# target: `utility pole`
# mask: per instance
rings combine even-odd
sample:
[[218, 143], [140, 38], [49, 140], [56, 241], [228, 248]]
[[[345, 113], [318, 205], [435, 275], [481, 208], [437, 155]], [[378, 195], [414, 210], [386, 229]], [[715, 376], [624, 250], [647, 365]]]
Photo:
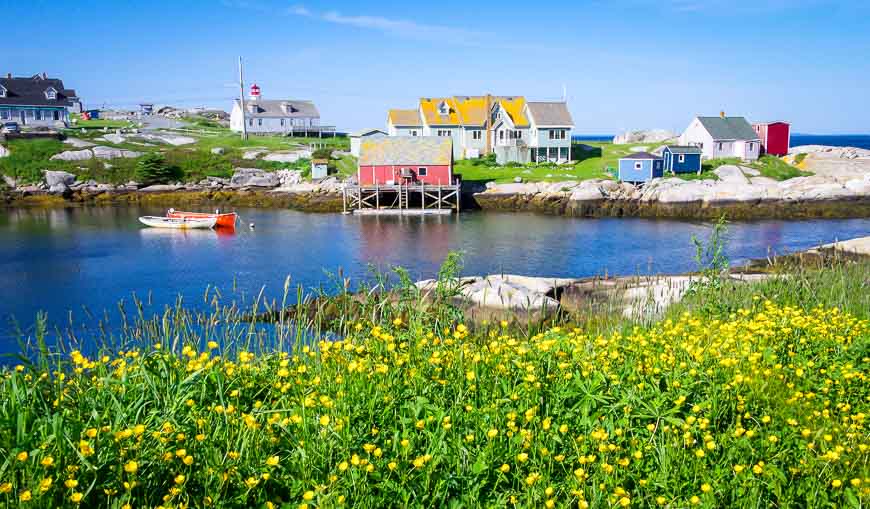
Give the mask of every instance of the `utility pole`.
[[243, 72], [242, 63], [242, 58], [243, 57], [239, 56], [239, 75], [240, 97], [240, 104], [242, 119], [242, 140], [248, 140], [247, 127], [247, 122], [245, 116], [245, 108]]

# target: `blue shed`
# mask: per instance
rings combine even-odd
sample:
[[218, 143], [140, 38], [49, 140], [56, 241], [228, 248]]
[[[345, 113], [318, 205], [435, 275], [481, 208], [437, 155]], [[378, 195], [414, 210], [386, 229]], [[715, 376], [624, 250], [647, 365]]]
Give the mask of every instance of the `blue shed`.
[[660, 157], [644, 152], [636, 152], [619, 159], [619, 170], [618, 175], [620, 181], [632, 183], [643, 183], [655, 178], [663, 177], [663, 161]]
[[702, 151], [700, 147], [667, 145], [663, 150], [662, 156], [664, 163], [664, 171], [669, 171], [673, 173], [688, 173], [693, 172], [700, 173], [702, 168]]

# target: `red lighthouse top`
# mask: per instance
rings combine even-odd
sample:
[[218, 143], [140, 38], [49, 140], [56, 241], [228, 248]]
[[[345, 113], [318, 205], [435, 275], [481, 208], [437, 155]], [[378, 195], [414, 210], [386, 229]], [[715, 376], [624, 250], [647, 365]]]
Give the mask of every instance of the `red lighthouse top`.
[[251, 97], [259, 97], [260, 95], [260, 88], [257, 84], [253, 84], [250, 89], [250, 93]]

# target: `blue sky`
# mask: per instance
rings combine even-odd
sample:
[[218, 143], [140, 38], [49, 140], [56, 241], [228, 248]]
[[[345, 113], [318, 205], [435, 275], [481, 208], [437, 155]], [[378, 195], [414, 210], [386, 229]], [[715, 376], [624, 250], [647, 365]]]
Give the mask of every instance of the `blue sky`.
[[414, 107], [417, 97], [487, 93], [525, 96], [530, 99], [559, 99], [565, 85], [578, 133], [612, 133], [631, 128], [666, 128], [681, 131], [696, 114], [716, 115], [720, 110], [754, 120], [784, 119], [792, 121], [794, 131], [820, 133], [870, 133], [867, 89], [870, 79], [869, 2], [806, 0], [579, 0], [571, 2], [423, 2], [273, 1], [269, 0], [95, 1], [0, 0], [4, 23], [0, 70], [22, 76], [44, 71], [77, 90], [87, 106], [128, 106], [144, 101], [190, 107], [204, 105], [229, 109], [236, 88], [238, 55], [245, 57], [246, 81], [260, 84], [264, 98], [313, 99], [321, 110], [322, 122], [346, 129], [384, 125], [387, 107]]

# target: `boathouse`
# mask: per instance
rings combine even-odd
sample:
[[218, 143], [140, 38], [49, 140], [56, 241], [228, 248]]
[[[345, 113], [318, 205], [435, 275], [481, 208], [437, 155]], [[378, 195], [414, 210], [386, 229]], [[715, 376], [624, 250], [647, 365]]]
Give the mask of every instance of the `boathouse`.
[[422, 182], [431, 185], [448, 185], [453, 182], [452, 167], [452, 140], [448, 137], [417, 136], [401, 137], [368, 138], [361, 141], [358, 175], [358, 184], [363, 185], [386, 185], [409, 184]]
[[782, 156], [787, 155], [790, 147], [790, 123], [783, 121], [773, 121], [771, 122], [756, 122], [751, 125], [761, 141], [761, 149], [763, 154], [768, 154], [778, 156]]
[[674, 173], [700, 173], [702, 169], [702, 150], [698, 147], [688, 146], [666, 145], [662, 151], [663, 171]]
[[447, 213], [460, 208], [460, 179], [453, 175], [453, 148], [451, 138], [432, 136], [403, 136], [399, 137], [365, 138], [361, 140], [357, 185], [344, 186], [344, 212], [417, 213]]
[[659, 178], [663, 176], [663, 162], [662, 158], [646, 152], [636, 152], [619, 159], [619, 180], [624, 182], [633, 183], [645, 183], [655, 178]]

